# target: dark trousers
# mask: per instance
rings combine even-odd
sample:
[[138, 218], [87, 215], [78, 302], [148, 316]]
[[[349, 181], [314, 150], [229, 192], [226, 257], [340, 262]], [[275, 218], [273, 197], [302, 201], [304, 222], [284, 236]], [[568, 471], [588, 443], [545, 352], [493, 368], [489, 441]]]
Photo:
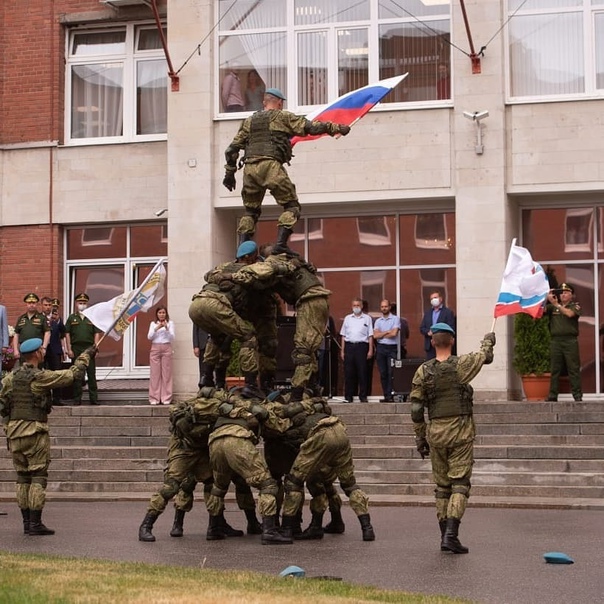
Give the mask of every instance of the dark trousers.
[[566, 365], [568, 373], [572, 394], [575, 399], [582, 397], [579, 349], [577, 337], [553, 337], [550, 344], [551, 358], [551, 376], [549, 397], [554, 399], [558, 396], [559, 382], [559, 378], [564, 367]]
[[354, 343], [346, 342], [344, 352], [345, 395], [345, 399], [352, 399], [357, 393], [360, 398], [367, 398], [367, 356], [369, 349], [369, 343]]
[[[51, 350], [47, 350], [45, 357], [45, 368], [54, 371], [62, 369], [62, 364], [61, 355], [53, 352]], [[61, 401], [60, 393], [60, 389], [58, 388], [52, 390], [52, 401], [56, 403]]]
[[382, 389], [384, 398], [388, 399], [392, 398], [393, 386], [393, 361], [395, 361], [397, 356], [397, 345], [382, 344], [378, 343], [376, 349], [376, 361], [380, 375]]
[[[86, 369], [86, 376], [88, 383], [89, 400], [92, 404], [98, 402], [98, 387], [96, 377], [96, 367], [95, 360], [93, 358]], [[75, 379], [73, 384], [74, 400], [81, 401], [82, 397], [83, 382]], [[74, 354], [74, 361], [88, 347], [80, 348], [72, 345], [72, 350]]]

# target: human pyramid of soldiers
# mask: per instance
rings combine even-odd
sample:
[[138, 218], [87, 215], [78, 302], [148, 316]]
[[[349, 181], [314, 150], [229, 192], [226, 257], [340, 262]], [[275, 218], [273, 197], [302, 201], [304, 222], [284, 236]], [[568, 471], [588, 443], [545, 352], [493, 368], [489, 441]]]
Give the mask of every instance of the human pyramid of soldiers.
[[[360, 522], [363, 540], [372, 542], [375, 538], [368, 511], [368, 497], [356, 484], [350, 443], [344, 423], [334, 415], [317, 385], [317, 355], [329, 314], [329, 291], [323, 287], [312, 265], [292, 253], [273, 254], [266, 246], [261, 258], [255, 241], [247, 240], [240, 244], [234, 261], [221, 264], [206, 274], [204, 287], [194, 298], [189, 310], [191, 319], [210, 334], [205, 354], [200, 389], [194, 398], [172, 405], [170, 414], [171, 430], [168, 448], [168, 462], [163, 485], [151, 498], [147, 512], [139, 530], [140, 541], [154, 541], [153, 524], [172, 498], [175, 502], [175, 519], [170, 535], [183, 536], [184, 515], [192, 508], [194, 488], [198, 482], [204, 483], [204, 498], [209, 517], [206, 539], [217, 540], [243, 535], [243, 531], [232, 528], [224, 518], [225, 499], [230, 483], [234, 482], [237, 504], [247, 518], [247, 534], [260, 534], [262, 544], [291, 544], [294, 540], [322, 539], [325, 533], [343, 533], [345, 528], [341, 512], [342, 501], [333, 484], [338, 480]], [[277, 335], [277, 304], [275, 293], [297, 310], [293, 357], [295, 367], [289, 392], [274, 389]], [[240, 364], [244, 378], [244, 386], [225, 390], [226, 368], [230, 359], [230, 343], [233, 338], [241, 341]], [[312, 519], [308, 527], [302, 531], [301, 520], [305, 485], [311, 495], [310, 508]], [[258, 510], [263, 522], [257, 520], [254, 500], [250, 487], [259, 489]], [[323, 528], [323, 517], [329, 507], [332, 520]], [[261, 439], [263, 443], [263, 453], [257, 446]]]
[[[347, 135], [351, 127], [329, 122], [311, 121], [283, 110], [284, 95], [279, 89], [269, 88], [264, 96], [263, 109], [244, 120], [226, 152], [224, 187], [234, 191], [240, 150], [246, 153], [238, 165], [244, 169], [242, 197], [245, 211], [238, 224], [239, 244], [235, 260], [219, 265], [205, 275], [205, 285], [194, 297], [188, 312], [192, 321], [210, 335], [204, 355], [201, 388], [195, 398], [172, 405], [167, 467], [162, 488], [152, 496], [139, 532], [140, 541], [155, 541], [152, 526], [173, 497], [175, 501], [175, 520], [170, 535], [177, 537], [183, 534], [184, 514], [191, 509], [195, 484], [203, 481], [205, 502], [209, 515], [207, 540], [217, 540], [244, 535], [225, 522], [224, 499], [231, 482], [235, 484], [236, 502], [247, 518], [247, 534], [260, 534], [262, 544], [291, 544], [293, 539], [312, 540], [323, 538], [325, 532], [340, 534], [346, 529], [341, 514], [342, 501], [333, 484], [337, 478], [360, 522], [364, 542], [376, 540], [368, 509], [368, 497], [356, 483], [350, 442], [343, 422], [333, 414], [318, 385], [318, 356], [329, 314], [329, 291], [322, 286], [313, 265], [301, 258], [286, 245], [301, 211], [295, 188], [283, 166], [292, 158], [291, 136]], [[275, 390], [278, 303], [276, 295], [296, 309], [293, 361], [294, 369], [290, 392]], [[252, 239], [267, 189], [282, 208], [276, 244], [260, 250]], [[226, 392], [225, 385], [232, 339], [240, 342], [239, 362], [245, 385]], [[305, 484], [311, 496], [310, 509], [313, 518], [306, 530], [301, 527]], [[258, 521], [250, 486], [259, 490], [258, 510], [263, 522]], [[323, 516], [329, 507], [332, 520], [323, 528]], [[263, 454], [257, 446], [262, 439]]]

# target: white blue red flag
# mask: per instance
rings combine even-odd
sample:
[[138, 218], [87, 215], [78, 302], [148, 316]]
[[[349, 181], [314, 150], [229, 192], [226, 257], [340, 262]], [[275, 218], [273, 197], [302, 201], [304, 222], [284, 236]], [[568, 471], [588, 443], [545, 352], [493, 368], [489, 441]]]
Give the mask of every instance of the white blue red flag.
[[[402, 75], [382, 80], [375, 83], [352, 91], [341, 96], [332, 102], [310, 113], [306, 116], [308, 120], [328, 121], [351, 126], [368, 112], [388, 94], [394, 88], [407, 77], [408, 73]], [[326, 135], [316, 135], [303, 137], [292, 137], [291, 142], [292, 146], [301, 141], [307, 141], [316, 139]]]
[[526, 313], [538, 319], [543, 313], [545, 300], [550, 289], [546, 274], [541, 266], [533, 260], [529, 251], [525, 248], [516, 245], [516, 239], [514, 239], [511, 246], [506, 267], [503, 275], [500, 293], [494, 311], [494, 317], [520, 313]]
[[145, 312], [155, 305], [164, 295], [165, 289], [166, 272], [162, 262], [154, 267], [141, 286], [136, 290], [126, 292], [108, 301], [98, 303], [86, 309], [83, 313], [93, 324], [115, 340], [120, 340], [123, 334], [133, 321], [139, 312]]

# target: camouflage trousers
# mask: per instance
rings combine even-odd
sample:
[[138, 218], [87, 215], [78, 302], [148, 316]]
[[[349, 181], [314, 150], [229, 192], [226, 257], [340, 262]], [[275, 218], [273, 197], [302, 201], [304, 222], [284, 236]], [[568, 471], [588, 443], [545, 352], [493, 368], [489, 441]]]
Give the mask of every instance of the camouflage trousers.
[[254, 233], [256, 223], [261, 213], [261, 206], [267, 190], [268, 190], [280, 206], [287, 206], [279, 216], [278, 224], [289, 229], [293, 229], [300, 215], [300, 209], [296, 189], [283, 165], [279, 161], [272, 159], [266, 159], [253, 163], [245, 163], [242, 188], [242, 198], [246, 213], [240, 220], [238, 228], [238, 233]]
[[313, 374], [318, 372], [318, 358], [317, 354], [324, 339], [325, 329], [329, 316], [329, 306], [327, 297], [315, 297], [303, 301], [296, 306], [297, 317], [296, 322], [296, 329], [294, 337], [294, 348], [292, 357], [295, 368], [291, 383], [293, 387], [305, 387]]
[[[194, 491], [198, 482], [202, 482], [204, 486], [204, 499], [207, 506], [213, 483], [213, 473], [210, 465], [209, 450], [207, 444], [194, 449], [184, 445], [172, 434], [169, 440], [167, 465], [164, 471], [164, 484], [150, 499], [148, 510], [161, 514], [166, 508], [169, 501], [174, 498], [174, 505], [176, 509], [188, 512], [192, 509], [194, 498]], [[255, 504], [252, 492], [248, 485], [237, 475], [232, 478], [236, 488], [236, 499], [239, 508], [243, 510], [255, 510]]]
[[305, 481], [311, 479], [311, 483], [326, 482], [333, 482], [337, 477], [341, 487], [349, 499], [350, 506], [357, 516], [368, 513], [369, 500], [366, 494], [357, 486], [350, 443], [344, 424], [337, 417], [330, 417], [320, 421], [300, 447], [300, 451], [289, 474], [286, 478], [285, 489], [285, 499], [283, 507], [283, 514], [289, 516], [296, 516], [303, 504], [303, 486]]
[[240, 317], [233, 309], [225, 296], [202, 296], [194, 298], [189, 308], [189, 316], [194, 323], [209, 333], [212, 337], [208, 342], [204, 356], [204, 362], [208, 363], [218, 357], [221, 344], [227, 335], [241, 341], [242, 345], [240, 351], [240, 366], [243, 373], [258, 373], [257, 344], [256, 334], [252, 324]]
[[440, 521], [449, 517], [459, 519], [463, 517], [470, 494], [472, 469], [474, 461], [473, 452], [475, 433], [475, 425], [472, 416], [460, 416], [462, 417], [440, 418], [431, 421], [427, 429], [427, 439], [430, 445], [430, 456], [433, 479], [436, 485], [435, 491], [437, 516]]
[[219, 515], [224, 508], [224, 498], [231, 480], [238, 474], [249, 486], [259, 489], [258, 510], [262, 517], [273, 516], [277, 513], [276, 499], [277, 491], [276, 481], [272, 478], [261, 452], [250, 439], [233, 436], [225, 436], [213, 440], [210, 444], [210, 460], [214, 475], [214, 485], [207, 502], [208, 512], [214, 516]]
[[45, 504], [48, 469], [51, 461], [50, 450], [50, 434], [46, 431], [22, 437], [9, 439], [9, 446], [14, 467], [17, 473], [16, 486], [16, 498], [19, 509], [42, 510]]

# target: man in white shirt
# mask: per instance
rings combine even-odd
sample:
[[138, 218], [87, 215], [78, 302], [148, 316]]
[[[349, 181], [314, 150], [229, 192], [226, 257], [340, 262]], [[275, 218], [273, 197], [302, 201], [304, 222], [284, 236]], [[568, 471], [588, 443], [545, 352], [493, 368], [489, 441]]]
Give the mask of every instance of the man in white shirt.
[[341, 357], [344, 363], [345, 385], [345, 398], [350, 404], [357, 392], [360, 402], [368, 402], [368, 393], [367, 389], [368, 377], [367, 360], [373, 357], [374, 351], [372, 318], [362, 312], [362, 301], [359, 297], [352, 301], [352, 313], [346, 316], [340, 330], [341, 342]]

